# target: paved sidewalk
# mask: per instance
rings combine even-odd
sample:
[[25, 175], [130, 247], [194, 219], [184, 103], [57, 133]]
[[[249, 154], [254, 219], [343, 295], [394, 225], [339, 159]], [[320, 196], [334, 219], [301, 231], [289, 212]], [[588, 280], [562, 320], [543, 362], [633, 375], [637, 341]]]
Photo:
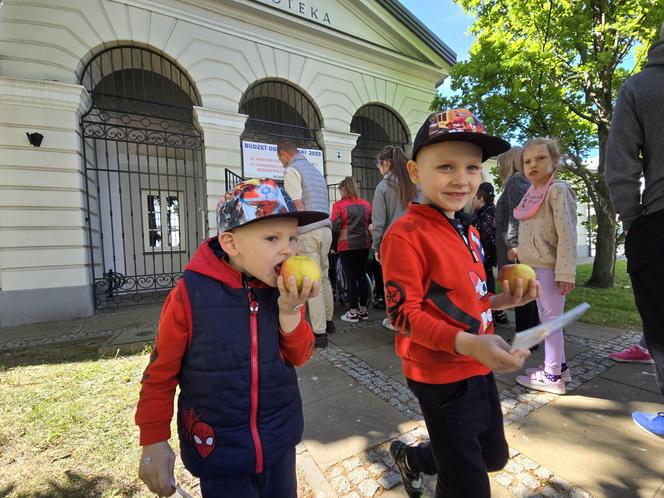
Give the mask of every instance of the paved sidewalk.
[[[664, 441], [644, 433], [632, 423], [630, 413], [636, 409], [650, 411], [661, 410], [664, 400], [657, 390], [651, 365], [617, 364], [607, 358], [609, 353], [625, 347], [638, 339], [640, 332], [600, 328], [578, 323], [567, 329], [567, 357], [574, 377], [565, 396], [531, 392], [514, 383], [517, 373], [497, 376], [512, 458], [505, 469], [491, 475], [493, 497], [569, 496], [574, 497], [664, 497]], [[390, 441], [397, 437], [410, 444], [426, 439], [427, 435], [417, 403], [405, 384], [399, 361], [394, 352], [393, 333], [381, 328], [382, 312], [375, 310], [369, 321], [356, 324], [335, 321], [339, 331], [330, 337], [329, 347], [316, 353], [310, 362], [298, 370], [305, 415], [305, 438], [298, 448], [298, 470], [312, 496], [350, 498], [381, 496], [387, 498], [406, 497], [387, 451]], [[67, 341], [95, 341], [106, 350], [139, 348], [151, 340], [155, 330], [160, 307], [148, 306], [76, 320], [22, 326], [0, 330], [0, 351]], [[543, 360], [540, 350], [529, 359], [528, 366], [535, 366]], [[512, 334], [508, 325], [497, 330], [504, 337]], [[432, 497], [435, 480], [426, 480]]]

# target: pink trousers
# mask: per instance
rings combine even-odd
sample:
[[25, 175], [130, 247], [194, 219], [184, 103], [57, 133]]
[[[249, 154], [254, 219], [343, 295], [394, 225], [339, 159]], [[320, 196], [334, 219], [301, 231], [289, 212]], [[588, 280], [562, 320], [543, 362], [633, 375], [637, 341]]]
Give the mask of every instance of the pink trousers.
[[[541, 295], [537, 302], [540, 319], [542, 323], [560, 316], [564, 312], [565, 296], [559, 294], [558, 290], [555, 283], [555, 271], [552, 269], [547, 269], [535, 268], [537, 279], [540, 283], [541, 287]], [[566, 360], [565, 354], [563, 330], [559, 329], [549, 335], [545, 340], [545, 354], [544, 369], [546, 373], [554, 375], [561, 375], [561, 366]]]

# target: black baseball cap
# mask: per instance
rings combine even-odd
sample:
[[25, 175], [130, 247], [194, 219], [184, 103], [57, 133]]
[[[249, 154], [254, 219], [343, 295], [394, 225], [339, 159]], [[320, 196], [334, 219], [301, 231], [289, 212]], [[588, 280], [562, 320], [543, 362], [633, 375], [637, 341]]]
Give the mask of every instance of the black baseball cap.
[[504, 139], [487, 134], [485, 126], [468, 110], [460, 108], [443, 111], [436, 111], [428, 116], [418, 131], [413, 144], [412, 157], [415, 161], [418, 153], [425, 146], [444, 141], [463, 141], [476, 144], [481, 147], [483, 154], [482, 161], [511, 149], [511, 144]]
[[494, 188], [492, 184], [488, 182], [484, 182], [479, 185], [478, 190], [478, 191], [482, 191], [489, 195], [494, 195]]

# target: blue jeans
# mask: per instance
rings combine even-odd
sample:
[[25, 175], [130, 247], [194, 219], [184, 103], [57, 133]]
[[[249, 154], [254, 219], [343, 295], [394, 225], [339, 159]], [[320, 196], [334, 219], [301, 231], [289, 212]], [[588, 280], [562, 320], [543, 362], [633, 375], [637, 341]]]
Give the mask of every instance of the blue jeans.
[[501, 470], [509, 460], [508, 446], [505, 438], [499, 397], [493, 373], [483, 376], [477, 376], [450, 384], [426, 384], [407, 379], [408, 385], [418, 399], [431, 441], [407, 450], [407, 461], [412, 471], [437, 475], [436, 497], [455, 497], [490, 498], [490, 486], [487, 472]]
[[291, 448], [282, 458], [276, 460], [276, 464], [260, 474], [238, 475], [225, 476], [213, 479], [201, 479], [200, 485], [203, 498], [297, 498], [297, 484], [295, 448]]

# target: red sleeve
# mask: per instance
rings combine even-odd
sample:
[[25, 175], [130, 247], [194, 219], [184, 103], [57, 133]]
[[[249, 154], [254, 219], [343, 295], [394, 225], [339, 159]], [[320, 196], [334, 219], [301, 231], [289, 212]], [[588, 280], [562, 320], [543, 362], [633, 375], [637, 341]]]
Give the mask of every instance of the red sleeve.
[[305, 308], [301, 308], [301, 320], [297, 327], [290, 333], [286, 334], [280, 329], [280, 347], [285, 360], [295, 366], [302, 366], [310, 359], [313, 354], [314, 346], [314, 338], [313, 331], [309, 323], [305, 319]]
[[134, 420], [140, 429], [140, 445], [147, 445], [170, 439], [170, 426], [174, 408], [174, 398], [182, 358], [186, 351], [191, 335], [191, 314], [184, 282], [182, 278], [166, 299], [161, 314], [155, 344], [147, 367], [144, 372], [141, 382], [142, 386]]
[[391, 313], [390, 319], [400, 333], [409, 334], [409, 340], [433, 350], [441, 350], [452, 354], [456, 354], [454, 343], [457, 335], [460, 331], [459, 327], [446, 322], [443, 317], [435, 316], [428, 311], [424, 310], [422, 306], [425, 299], [426, 290], [424, 286], [427, 279], [421, 261], [421, 257], [414, 241], [407, 241], [398, 235], [391, 233], [383, 241], [381, 245], [381, 254], [387, 303], [388, 307], [398, 306], [396, 313], [396, 320]]
[[333, 223], [335, 219], [340, 213], [339, 202], [341, 201], [338, 201], [333, 204], [330, 218]]

